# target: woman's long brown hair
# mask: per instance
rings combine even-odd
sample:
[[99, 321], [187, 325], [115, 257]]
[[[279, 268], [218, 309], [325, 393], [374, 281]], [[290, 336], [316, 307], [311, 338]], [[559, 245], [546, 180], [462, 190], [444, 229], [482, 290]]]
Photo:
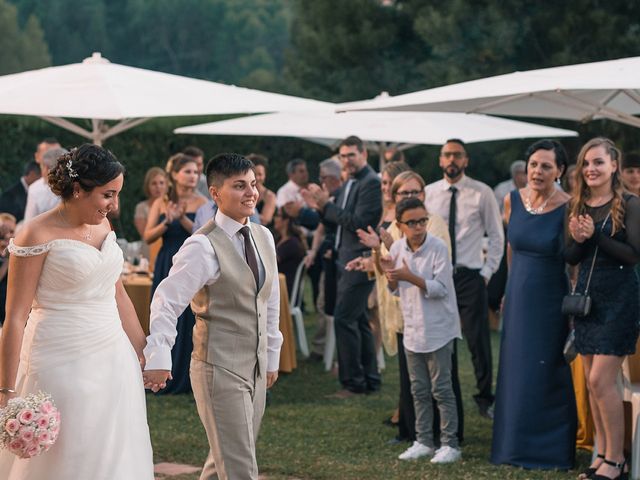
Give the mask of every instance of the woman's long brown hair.
[[611, 216], [613, 224], [612, 235], [616, 232], [625, 228], [624, 223], [625, 208], [623, 196], [624, 188], [621, 179], [620, 171], [622, 155], [620, 151], [610, 139], [602, 137], [596, 137], [584, 144], [578, 155], [576, 166], [577, 171], [575, 188], [570, 203], [570, 216], [577, 216], [585, 213], [585, 202], [590, 198], [591, 194], [590, 189], [586, 183], [583, 175], [584, 161], [586, 154], [590, 149], [602, 146], [610, 156], [612, 160], [616, 162], [617, 167], [611, 178], [611, 187], [613, 195], [613, 199], [611, 207]]

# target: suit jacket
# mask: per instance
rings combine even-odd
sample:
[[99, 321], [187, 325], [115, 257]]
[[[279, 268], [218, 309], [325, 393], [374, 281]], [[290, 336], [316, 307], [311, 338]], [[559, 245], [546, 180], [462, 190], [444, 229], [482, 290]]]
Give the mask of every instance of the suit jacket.
[[15, 216], [17, 223], [23, 219], [26, 206], [27, 196], [27, 192], [20, 180], [0, 195], [0, 213], [9, 213]]
[[[346, 282], [352, 284], [368, 281], [366, 273], [361, 272], [347, 272], [343, 270], [347, 262], [359, 256], [368, 249], [359, 240], [356, 231], [362, 229], [366, 230], [369, 225], [375, 228], [379, 221], [382, 213], [382, 198], [379, 177], [370, 166], [366, 165], [354, 176], [350, 190], [345, 184], [338, 193], [334, 203], [327, 203], [322, 213], [324, 220], [335, 224], [341, 228], [341, 238], [337, 254], [337, 264]], [[347, 193], [347, 201], [343, 210], [341, 206]]]

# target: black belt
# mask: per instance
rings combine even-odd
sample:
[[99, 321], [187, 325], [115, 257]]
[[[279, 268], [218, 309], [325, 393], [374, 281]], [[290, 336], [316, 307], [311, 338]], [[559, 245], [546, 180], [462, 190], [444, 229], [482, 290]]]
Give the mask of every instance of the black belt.
[[479, 273], [481, 269], [472, 269], [467, 267], [461, 266], [454, 266], [453, 269], [453, 275], [455, 275], [467, 273]]

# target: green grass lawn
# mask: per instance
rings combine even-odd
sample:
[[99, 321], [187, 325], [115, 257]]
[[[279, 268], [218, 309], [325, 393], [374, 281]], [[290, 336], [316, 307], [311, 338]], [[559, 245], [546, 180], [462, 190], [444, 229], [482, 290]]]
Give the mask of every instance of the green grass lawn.
[[[407, 462], [396, 459], [407, 445], [387, 446], [386, 442], [396, 434], [396, 429], [383, 425], [382, 421], [391, 414], [398, 401], [398, 370], [396, 357], [387, 358], [382, 391], [376, 394], [344, 400], [325, 399], [340, 387], [337, 381], [331, 374], [324, 372], [321, 364], [299, 361], [298, 367], [293, 373], [281, 376], [272, 390], [271, 401], [266, 411], [258, 444], [258, 463], [261, 471], [271, 479], [299, 478], [304, 479], [551, 479], [575, 479], [578, 472], [530, 471], [507, 466], [497, 467], [488, 462], [491, 443], [491, 422], [479, 416], [472, 398], [475, 385], [469, 353], [462, 341], [459, 345], [459, 364], [465, 411], [465, 438], [462, 461], [453, 465], [435, 466], [424, 460]], [[202, 465], [208, 451], [206, 436], [197, 416], [195, 404], [191, 395], [167, 396], [159, 397], [147, 395], [149, 419], [156, 462], [165, 461]], [[579, 450], [577, 458], [580, 469], [588, 465], [590, 454]], [[497, 363], [499, 335], [493, 333], [494, 358]], [[199, 475], [184, 475], [171, 480], [195, 480]], [[313, 314], [306, 318], [309, 334], [313, 328]]]

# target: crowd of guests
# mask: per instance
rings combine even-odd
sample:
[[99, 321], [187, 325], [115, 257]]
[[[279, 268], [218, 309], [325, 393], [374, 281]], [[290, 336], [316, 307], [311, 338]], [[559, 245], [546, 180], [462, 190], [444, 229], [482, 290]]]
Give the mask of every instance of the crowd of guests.
[[[306, 161], [297, 158], [286, 163], [287, 182], [274, 193], [267, 186], [268, 160], [259, 154], [246, 155], [254, 166], [258, 203], [250, 221], [269, 227], [274, 237], [279, 271], [284, 274], [290, 292], [299, 266], [303, 262], [312, 280], [317, 323], [310, 359], [323, 358], [328, 317], [332, 317], [336, 335], [338, 378], [342, 388], [330, 397], [342, 400], [381, 389], [380, 354], [397, 355], [400, 373], [398, 407], [391, 421], [399, 428], [391, 443], [411, 442], [399, 458], [404, 461], [429, 456], [432, 463], [450, 463], [461, 459], [465, 417], [458, 374], [457, 341], [463, 338], [471, 355], [476, 386], [473, 396], [480, 416], [493, 420], [491, 462], [537, 469], [570, 469], [574, 466], [577, 428], [591, 421], [595, 431], [596, 459], [580, 477], [598, 480], [624, 478], [628, 469], [623, 452], [624, 427], [622, 401], [615, 382], [624, 357], [634, 352], [639, 331], [639, 289], [635, 266], [640, 259], [640, 155], [622, 152], [607, 138], [595, 138], [584, 144], [573, 166], [561, 144], [552, 140], [536, 141], [510, 169], [510, 178], [493, 189], [465, 174], [471, 160], [463, 140], [449, 139], [439, 150], [442, 179], [429, 184], [405, 162], [401, 152], [392, 151], [379, 175], [371, 168], [363, 141], [351, 136], [340, 142], [336, 157], [320, 162], [318, 183], [310, 182]], [[144, 255], [153, 261], [153, 291], [170, 272], [174, 256], [188, 237], [216, 216], [217, 204], [204, 172], [204, 152], [194, 146], [170, 157], [164, 167], [150, 167], [143, 180], [144, 199], [135, 206], [134, 226], [147, 246]], [[56, 207], [59, 201], [45, 180], [60, 156], [68, 152], [54, 139], [44, 139], [20, 179], [0, 196], [0, 248], [4, 251], [18, 224]], [[189, 367], [195, 318], [187, 307], [177, 321], [177, 337], [171, 353], [172, 373], [163, 394], [190, 392]], [[503, 317], [499, 367], [494, 396], [489, 314]], [[591, 296], [591, 310], [569, 321], [560, 308], [569, 291]], [[578, 415], [573, 381], [584, 381], [588, 392], [589, 413]], [[580, 356], [573, 367], [565, 362], [563, 348], [571, 328], [575, 333], [575, 347]], [[8, 263], [4, 256], [0, 265], [0, 295], [4, 304]]]

